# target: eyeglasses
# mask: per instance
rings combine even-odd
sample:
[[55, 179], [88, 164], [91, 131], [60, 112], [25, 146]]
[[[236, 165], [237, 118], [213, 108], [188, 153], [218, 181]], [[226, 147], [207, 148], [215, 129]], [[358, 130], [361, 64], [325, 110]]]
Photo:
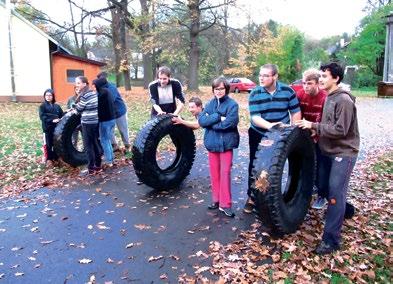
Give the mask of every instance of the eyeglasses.
[[221, 87], [223, 88], [214, 88], [215, 91], [221, 91], [225, 90], [225, 87]]

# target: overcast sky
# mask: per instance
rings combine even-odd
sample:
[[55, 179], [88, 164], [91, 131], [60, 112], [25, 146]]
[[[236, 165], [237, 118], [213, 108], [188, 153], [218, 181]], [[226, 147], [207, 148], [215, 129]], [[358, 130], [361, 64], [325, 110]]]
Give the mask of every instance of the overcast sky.
[[[232, 26], [240, 27], [247, 24], [247, 14], [249, 14], [252, 20], [257, 23], [262, 23], [272, 19], [282, 24], [289, 24], [294, 26], [307, 35], [317, 39], [334, 35], [340, 35], [345, 32], [353, 34], [361, 19], [366, 14], [361, 10], [365, 7], [367, 0], [266, 0], [238, 0], [238, 7], [242, 7], [242, 11], [234, 13], [231, 19]], [[61, 21], [69, 18], [68, 0], [31, 0], [32, 5], [51, 16], [54, 20]], [[84, 0], [85, 8], [96, 8], [103, 7], [107, 1], [103, 0]], [[134, 0], [135, 4], [140, 1]]]

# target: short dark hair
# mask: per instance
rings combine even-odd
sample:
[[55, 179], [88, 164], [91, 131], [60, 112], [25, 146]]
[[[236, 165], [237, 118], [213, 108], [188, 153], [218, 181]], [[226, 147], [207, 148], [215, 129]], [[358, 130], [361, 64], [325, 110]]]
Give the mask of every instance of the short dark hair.
[[330, 62], [332, 63], [325, 64], [320, 66], [320, 71], [321, 69], [324, 73], [327, 69], [330, 72], [331, 76], [335, 79], [338, 77], [337, 85], [343, 80], [344, 76], [344, 70], [342, 66], [335, 62]]
[[193, 102], [197, 107], [202, 107], [202, 102], [200, 98], [198, 97], [191, 97], [189, 101], [189, 103]]
[[272, 72], [272, 74], [273, 76], [279, 73], [278, 67], [277, 65], [268, 63], [269, 64], [265, 64], [260, 67], [261, 70], [263, 68], [271, 70]]
[[83, 76], [79, 76], [75, 78], [78, 79], [83, 83], [87, 84], [88, 86], [89, 82], [87, 78], [88, 77]]
[[226, 78], [222, 76], [219, 77], [213, 80], [212, 85], [212, 90], [214, 93], [214, 89], [218, 87], [221, 83], [224, 85], [225, 89], [225, 93], [226, 95], [229, 94], [230, 86], [230, 85]]
[[169, 67], [165, 66], [161, 66], [158, 70], [157, 73], [157, 77], [160, 75], [158, 74], [162, 74], [160, 73], [167, 75], [169, 77], [171, 77], [171, 71]]
[[108, 73], [104, 71], [103, 71], [99, 73], [98, 72], [97, 77], [98, 79], [103, 78], [107, 78], [108, 77]]

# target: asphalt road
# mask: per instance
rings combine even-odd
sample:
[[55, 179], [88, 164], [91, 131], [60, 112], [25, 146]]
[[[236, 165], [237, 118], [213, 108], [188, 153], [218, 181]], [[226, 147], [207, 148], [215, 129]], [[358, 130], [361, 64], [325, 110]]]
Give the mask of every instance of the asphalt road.
[[[211, 241], [218, 241], [223, 244], [233, 241], [241, 230], [249, 229], [255, 218], [241, 212], [246, 196], [248, 154], [247, 137], [242, 137], [240, 149], [235, 151], [232, 178], [232, 192], [236, 215], [234, 219], [228, 218], [216, 211], [208, 211], [207, 206], [210, 202], [210, 186], [206, 152], [202, 147], [198, 149], [195, 163], [190, 174], [178, 190], [159, 193], [144, 185], [136, 185], [136, 178], [131, 167], [114, 168], [109, 176], [94, 177], [91, 186], [86, 186], [70, 183], [62, 189], [49, 189], [45, 188], [10, 199], [0, 201], [0, 283], [87, 283], [93, 274], [98, 284], [112, 281], [112, 283], [135, 283], [178, 282], [178, 276], [186, 273], [192, 276], [194, 268], [211, 264], [202, 252], [206, 251]], [[359, 122], [362, 141], [359, 161], [363, 163], [367, 153], [393, 145], [392, 124], [393, 112], [393, 100], [369, 99], [358, 99]]]

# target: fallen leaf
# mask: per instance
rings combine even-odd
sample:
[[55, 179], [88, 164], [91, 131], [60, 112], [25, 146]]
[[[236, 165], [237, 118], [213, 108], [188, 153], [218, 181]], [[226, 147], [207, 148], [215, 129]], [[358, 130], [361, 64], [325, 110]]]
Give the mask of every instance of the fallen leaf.
[[152, 256], [148, 259], [148, 262], [156, 261], [161, 259], [164, 257], [161, 255], [156, 257]]
[[138, 224], [134, 225], [134, 227], [140, 230], [147, 230], [151, 228], [151, 226], [143, 224]]
[[92, 260], [90, 259], [85, 258], [78, 260], [79, 263], [84, 264], [88, 264], [92, 262]]

